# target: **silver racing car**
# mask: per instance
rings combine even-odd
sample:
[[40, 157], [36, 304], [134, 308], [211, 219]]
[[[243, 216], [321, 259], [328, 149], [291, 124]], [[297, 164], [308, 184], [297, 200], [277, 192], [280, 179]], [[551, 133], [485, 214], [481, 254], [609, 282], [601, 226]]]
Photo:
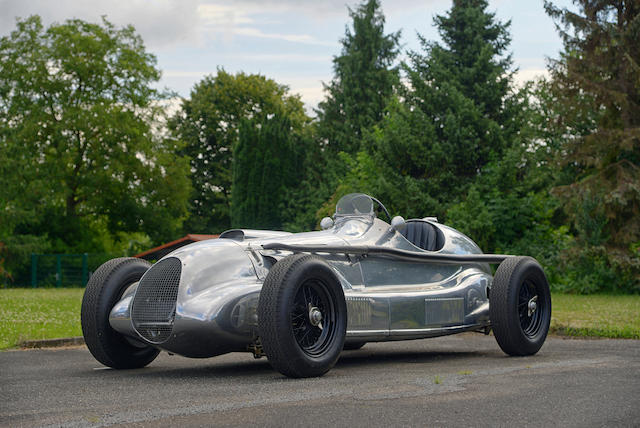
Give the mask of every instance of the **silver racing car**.
[[[81, 319], [84, 338], [91, 353], [102, 364], [115, 368], [139, 368], [151, 363], [161, 350], [189, 357], [211, 357], [231, 352], [246, 351], [257, 357], [266, 356], [272, 367], [288, 377], [321, 376], [333, 367], [343, 349], [358, 349], [368, 342], [419, 339], [470, 331], [493, 332], [500, 348], [509, 355], [534, 355], [545, 341], [551, 317], [551, 299], [546, 276], [535, 258], [484, 254], [470, 238], [432, 218], [405, 220], [399, 216], [391, 218], [382, 203], [365, 194], [350, 194], [339, 200], [334, 217], [322, 219], [320, 231], [291, 234], [286, 232], [236, 229], [223, 232], [219, 238], [195, 243], [179, 248], [152, 265], [138, 258], [117, 258], [104, 263], [91, 277], [83, 298]], [[377, 212], [387, 217], [389, 223], [377, 218]], [[493, 276], [489, 264], [499, 264]]]

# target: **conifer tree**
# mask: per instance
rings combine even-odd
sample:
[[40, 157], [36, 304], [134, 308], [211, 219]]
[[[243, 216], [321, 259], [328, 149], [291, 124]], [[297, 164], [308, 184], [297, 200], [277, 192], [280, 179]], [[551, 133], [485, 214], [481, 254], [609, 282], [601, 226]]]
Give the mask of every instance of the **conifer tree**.
[[238, 143], [240, 122], [253, 117], [284, 111], [295, 129], [300, 129], [308, 120], [299, 96], [290, 94], [289, 88], [261, 75], [238, 73], [234, 75], [219, 68], [216, 75], [208, 75], [194, 86], [189, 99], [183, 100], [182, 109], [172, 119], [170, 123], [174, 135], [186, 144], [184, 151], [191, 161], [191, 178], [194, 190], [190, 202], [189, 217], [185, 223], [185, 233], [218, 233], [231, 227], [231, 200], [233, 148]]
[[487, 11], [488, 3], [484, 0], [454, 0], [452, 7], [445, 15], [435, 17], [434, 21], [441, 35], [442, 43], [429, 41], [420, 35], [423, 51], [409, 53], [410, 62], [403, 66], [410, 82], [401, 99], [388, 104], [388, 113], [379, 125], [379, 130], [372, 135], [376, 153], [399, 175], [391, 181], [405, 182], [404, 187], [418, 189], [411, 194], [413, 207], [423, 203], [422, 209], [433, 215], [444, 216], [449, 205], [465, 197], [467, 189], [477, 178], [491, 159], [499, 159], [507, 148], [514, 144], [524, 118], [520, 97], [511, 89], [512, 63], [507, 50], [510, 39], [508, 31], [509, 23], [498, 22], [493, 13]]
[[399, 52], [398, 44], [400, 32], [384, 34], [385, 19], [380, 8], [380, 0], [370, 0], [359, 5], [355, 10], [348, 9], [353, 22], [353, 29], [347, 28], [342, 43], [342, 53], [334, 59], [334, 79], [324, 88], [327, 92], [327, 99], [320, 103], [317, 111], [319, 123], [318, 132], [332, 153], [342, 151], [353, 154], [359, 149], [363, 131], [378, 122], [382, 117], [385, 106], [398, 83], [398, 71], [393, 64]]
[[487, 0], [454, 0], [452, 8], [446, 15], [437, 16], [434, 20], [444, 44], [420, 38], [425, 53], [410, 52], [410, 65], [406, 67], [411, 87], [407, 94], [408, 103], [417, 108], [430, 125], [431, 141], [425, 141], [425, 149], [430, 158], [428, 169], [437, 169], [442, 175], [442, 182], [452, 184], [457, 187], [475, 177], [492, 156], [498, 157], [511, 142], [517, 128], [516, 120], [517, 112], [511, 98], [512, 57], [506, 52], [510, 39], [508, 31], [509, 23], [496, 22], [495, 15], [487, 11], [488, 4]]
[[561, 134], [568, 135], [559, 155], [559, 165], [573, 172], [573, 179], [554, 190], [565, 203], [566, 211], [575, 229], [582, 258], [590, 250], [588, 265], [593, 265], [595, 257], [620, 270], [635, 275], [636, 287], [640, 282], [640, 256], [637, 251], [640, 244], [640, 2], [627, 0], [602, 1], [588, 0], [577, 0], [577, 12], [559, 8], [545, 1], [546, 12], [558, 22], [557, 28], [564, 41], [564, 50], [559, 59], [551, 62], [551, 89], [561, 114], [555, 114], [548, 123]]
[[239, 130], [239, 140], [234, 149], [231, 218], [233, 227], [245, 227], [261, 229], [281, 229], [284, 223], [283, 212], [287, 190], [296, 186], [302, 174], [300, 166], [301, 152], [296, 144], [298, 137], [296, 130], [292, 129], [290, 118], [282, 112], [269, 115], [257, 115], [241, 122]]

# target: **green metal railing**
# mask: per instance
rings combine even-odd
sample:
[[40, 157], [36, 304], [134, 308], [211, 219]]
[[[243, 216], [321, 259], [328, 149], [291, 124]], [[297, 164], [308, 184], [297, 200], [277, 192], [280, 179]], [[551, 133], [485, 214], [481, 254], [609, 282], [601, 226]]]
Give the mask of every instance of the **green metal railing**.
[[30, 285], [34, 288], [40, 287], [85, 286], [91, 275], [101, 264], [110, 259], [119, 256], [112, 254], [102, 254], [85, 253], [81, 254], [31, 254], [31, 272]]

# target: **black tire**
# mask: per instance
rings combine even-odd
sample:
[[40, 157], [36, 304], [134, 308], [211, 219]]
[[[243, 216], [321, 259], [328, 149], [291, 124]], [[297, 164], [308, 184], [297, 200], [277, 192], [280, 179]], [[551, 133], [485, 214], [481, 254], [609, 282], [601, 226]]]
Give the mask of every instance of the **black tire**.
[[[346, 303], [342, 287], [332, 270], [324, 260], [316, 256], [303, 254], [294, 254], [279, 261], [271, 269], [265, 280], [258, 303], [258, 328], [264, 352], [273, 368], [286, 376], [295, 378], [321, 376], [334, 366], [343, 348], [346, 333], [347, 317]], [[317, 312], [321, 312], [321, 321], [314, 325], [318, 320]]]
[[[490, 293], [490, 318], [494, 335], [501, 349], [507, 354], [514, 356], [532, 355], [538, 352], [545, 340], [548, 332], [551, 316], [551, 299], [548, 282], [541, 266], [536, 260], [530, 257], [512, 257], [503, 261], [496, 271]], [[530, 306], [530, 302], [534, 301], [535, 305]]]
[[133, 283], [139, 281], [143, 274], [149, 269], [150, 265], [147, 261], [135, 258], [117, 258], [106, 262], [95, 271], [88, 282], [83, 298], [81, 312], [81, 325], [86, 345], [94, 357], [101, 363], [107, 366], [118, 369], [127, 369], [144, 367], [156, 358], [160, 350], [142, 344], [135, 346], [122, 335], [111, 328], [108, 318], [111, 310], [129, 286]]
[[366, 343], [367, 342], [346, 342], [344, 345], [343, 349], [346, 350], [358, 350], [362, 348]]

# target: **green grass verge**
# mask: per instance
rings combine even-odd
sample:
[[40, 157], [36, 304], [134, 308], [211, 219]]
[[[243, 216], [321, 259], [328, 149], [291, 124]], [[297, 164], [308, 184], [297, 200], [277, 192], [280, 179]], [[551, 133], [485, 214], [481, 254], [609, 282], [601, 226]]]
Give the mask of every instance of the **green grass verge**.
[[[0, 289], [0, 350], [15, 347], [22, 341], [81, 336], [80, 317], [81, 302], [84, 289], [75, 288], [59, 289]], [[582, 337], [589, 336], [640, 339], [640, 296], [620, 296], [598, 295], [584, 296], [561, 294], [552, 294], [553, 310], [551, 328], [552, 333]]]
[[58, 289], [0, 289], [0, 349], [5, 349], [17, 346], [21, 341], [81, 336], [80, 313], [82, 298], [84, 289], [78, 288], [60, 288]]
[[599, 337], [640, 339], [640, 295], [582, 295], [552, 294], [552, 309], [551, 332], [557, 334], [584, 337]]

